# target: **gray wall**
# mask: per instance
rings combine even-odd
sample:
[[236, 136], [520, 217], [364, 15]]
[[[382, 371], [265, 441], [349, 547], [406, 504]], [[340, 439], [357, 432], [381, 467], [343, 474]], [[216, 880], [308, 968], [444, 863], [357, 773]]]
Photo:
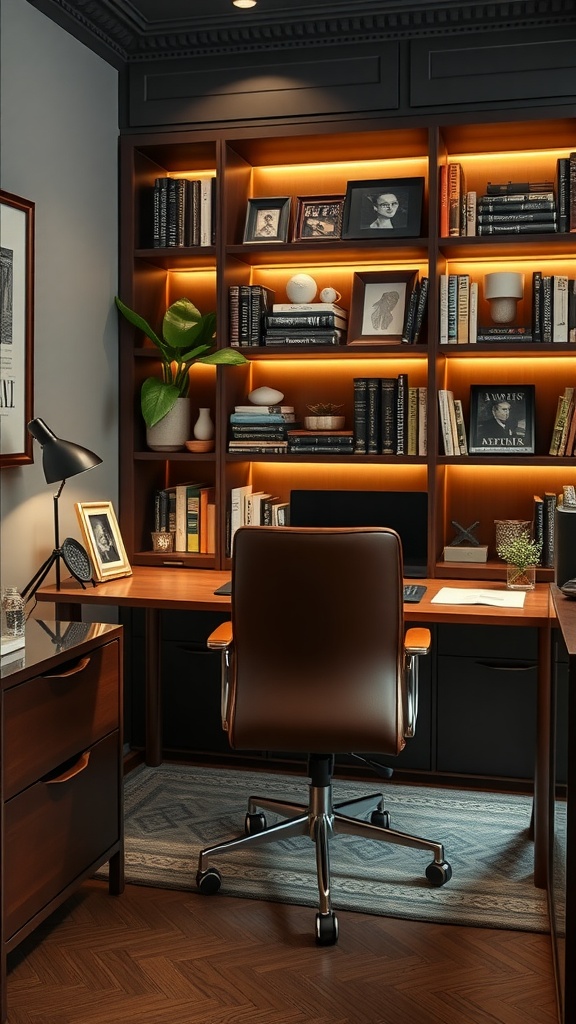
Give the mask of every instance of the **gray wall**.
[[[81, 537], [73, 506], [75, 501], [111, 500], [118, 511], [118, 421], [117, 318], [112, 300], [117, 290], [117, 71], [23, 0], [1, 0], [1, 188], [35, 202], [36, 238], [34, 415], [41, 417], [58, 436], [84, 445], [102, 456], [102, 465], [67, 482], [60, 500], [61, 537]], [[5, 468], [0, 472], [1, 506], [0, 584], [23, 587], [53, 547], [52, 495], [56, 488], [43, 480], [40, 448], [34, 441], [34, 465]]]

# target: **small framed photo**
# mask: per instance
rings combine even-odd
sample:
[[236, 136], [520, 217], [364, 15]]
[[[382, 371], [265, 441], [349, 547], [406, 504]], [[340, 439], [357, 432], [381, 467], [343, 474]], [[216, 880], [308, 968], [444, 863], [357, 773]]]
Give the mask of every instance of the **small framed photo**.
[[100, 582], [115, 578], [132, 575], [132, 570], [127, 558], [113, 507], [111, 502], [88, 502], [86, 503], [75, 503], [75, 508], [84, 540], [92, 561], [96, 578]]
[[348, 344], [395, 344], [401, 342], [408, 302], [418, 275], [417, 270], [358, 272], [354, 274], [348, 337]]
[[343, 214], [342, 239], [358, 239], [374, 237], [418, 237], [421, 233], [424, 181], [424, 177], [412, 177], [348, 182]]
[[469, 454], [510, 455], [532, 455], [535, 451], [535, 385], [495, 384], [477, 384], [470, 387]]
[[325, 195], [319, 196], [297, 197], [296, 221], [294, 229], [293, 241], [328, 239], [341, 239], [343, 209], [345, 199], [344, 195]]
[[291, 202], [291, 197], [266, 197], [249, 199], [248, 204], [244, 236], [244, 243], [287, 242], [288, 238]]

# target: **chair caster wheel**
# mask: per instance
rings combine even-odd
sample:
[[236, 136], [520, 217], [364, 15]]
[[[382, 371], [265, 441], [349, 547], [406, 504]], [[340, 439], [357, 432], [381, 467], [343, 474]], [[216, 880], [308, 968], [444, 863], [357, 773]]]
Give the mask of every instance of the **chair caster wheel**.
[[440, 887], [449, 881], [452, 876], [452, 869], [449, 863], [445, 861], [441, 863], [433, 862], [426, 867], [426, 877], [433, 887]]
[[254, 814], [247, 813], [245, 819], [245, 835], [251, 835], [262, 832], [267, 828], [266, 816], [261, 812], [253, 813]]
[[316, 913], [316, 943], [319, 945], [335, 945], [338, 939], [338, 923], [336, 915], [332, 912], [326, 914]]
[[196, 878], [197, 888], [202, 895], [211, 895], [216, 893], [220, 890], [222, 880], [220, 872], [214, 868], [209, 868], [203, 872], [198, 871]]
[[390, 813], [387, 809], [382, 811], [376, 810], [371, 813], [370, 820], [371, 824], [380, 827], [388, 829], [390, 828]]

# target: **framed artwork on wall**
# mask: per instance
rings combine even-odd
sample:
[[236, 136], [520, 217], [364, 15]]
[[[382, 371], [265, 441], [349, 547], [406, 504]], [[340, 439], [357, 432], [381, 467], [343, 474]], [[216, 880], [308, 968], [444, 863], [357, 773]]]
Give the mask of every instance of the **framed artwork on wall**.
[[424, 183], [424, 177], [382, 179], [348, 182], [344, 207], [342, 239], [357, 239], [375, 237], [416, 237], [420, 235], [421, 229]]
[[100, 582], [110, 579], [131, 575], [132, 570], [128, 560], [113, 507], [111, 502], [88, 502], [74, 504], [84, 540], [92, 562], [96, 579]]
[[0, 468], [33, 463], [33, 438], [26, 428], [33, 416], [33, 324], [34, 302], [34, 203], [0, 189], [0, 438]]
[[470, 387], [469, 454], [508, 455], [535, 454], [535, 385], [495, 384], [477, 384]]

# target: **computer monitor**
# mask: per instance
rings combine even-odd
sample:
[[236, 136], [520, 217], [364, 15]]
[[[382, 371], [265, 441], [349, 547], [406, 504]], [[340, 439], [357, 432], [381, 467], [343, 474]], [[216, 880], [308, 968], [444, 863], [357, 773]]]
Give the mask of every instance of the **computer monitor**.
[[291, 490], [290, 497], [290, 526], [338, 527], [382, 526], [394, 529], [400, 537], [402, 545], [405, 578], [423, 578], [427, 576], [427, 522], [428, 496], [426, 492], [408, 491], [302, 490]]

